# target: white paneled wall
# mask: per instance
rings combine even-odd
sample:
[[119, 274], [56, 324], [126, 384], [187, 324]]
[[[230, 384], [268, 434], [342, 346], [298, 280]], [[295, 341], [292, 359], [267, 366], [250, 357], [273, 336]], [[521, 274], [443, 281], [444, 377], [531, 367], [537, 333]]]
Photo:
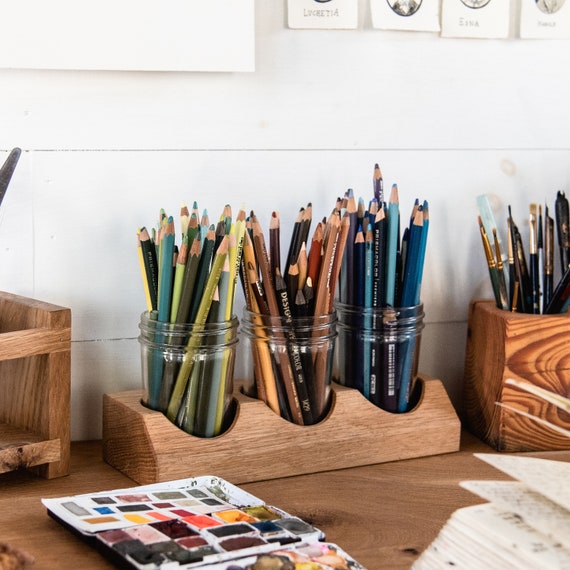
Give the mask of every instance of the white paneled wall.
[[[50, 71], [0, 70], [0, 161], [14, 145], [24, 150], [0, 212], [0, 289], [71, 307], [73, 318], [72, 373], [72, 436], [75, 440], [101, 437], [101, 393], [140, 387], [137, 318], [145, 306], [135, 247], [137, 226], [154, 224], [160, 207], [176, 215], [182, 202], [195, 200], [215, 218], [226, 202], [254, 210], [267, 226], [272, 209], [280, 212], [285, 237], [299, 208], [312, 200], [316, 218], [329, 214], [335, 199], [350, 187], [368, 200], [374, 162], [381, 164], [386, 187], [397, 181], [404, 213], [416, 197], [429, 199], [431, 223], [423, 288], [426, 320], [421, 352], [421, 371], [442, 378], [454, 403], [460, 407], [468, 300], [491, 295], [477, 227], [475, 196], [491, 192], [500, 222], [509, 203], [523, 233], [530, 201], [553, 203], [557, 189], [570, 191], [570, 43], [563, 41], [523, 41], [516, 37], [517, 2], [513, 2], [513, 34], [509, 40], [453, 40], [426, 33], [386, 32], [371, 29], [367, 1], [361, 0], [359, 29], [348, 31], [306, 31], [286, 29], [286, 2], [256, 1], [256, 72], [243, 74]], [[243, 305], [241, 288], [238, 292], [238, 315]]]

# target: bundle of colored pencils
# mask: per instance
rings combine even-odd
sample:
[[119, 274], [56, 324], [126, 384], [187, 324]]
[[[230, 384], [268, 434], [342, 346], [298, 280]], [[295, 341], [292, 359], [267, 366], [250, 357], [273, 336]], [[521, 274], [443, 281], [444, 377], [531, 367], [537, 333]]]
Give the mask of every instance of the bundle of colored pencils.
[[[247, 309], [251, 312], [257, 330], [283, 335], [279, 340], [289, 348], [289, 357], [278, 350], [272, 354], [264, 353], [263, 340], [254, 345], [255, 376], [258, 398], [264, 401], [277, 413], [297, 424], [312, 424], [323, 414], [325, 384], [330, 380], [325, 377], [326, 366], [319, 351], [303, 361], [298, 360], [299, 351], [296, 327], [300, 319], [312, 319], [309, 326], [314, 326], [318, 319], [333, 314], [335, 290], [349, 227], [347, 214], [342, 212], [338, 201], [328, 218], [318, 222], [312, 236], [309, 235], [312, 221], [312, 204], [300, 210], [294, 225], [287, 257], [282, 268], [280, 253], [280, 219], [277, 212], [272, 213], [270, 225], [268, 250], [260, 221], [252, 211], [247, 223], [241, 273]], [[302, 327], [308, 328], [305, 320]]]
[[429, 223], [429, 213], [427, 200], [420, 205], [419, 200], [415, 201], [410, 218], [410, 223], [406, 226], [400, 240], [400, 212], [398, 188], [394, 183], [388, 204], [384, 203], [382, 175], [377, 163], [374, 170], [373, 183], [374, 195], [367, 207], [362, 197], [357, 201], [352, 190], [348, 191], [345, 197], [346, 209], [350, 222], [347, 246], [342, 265], [339, 288], [339, 300], [344, 304], [368, 308], [395, 307], [411, 307], [419, 304], [423, 270]]
[[[144, 226], [137, 232], [139, 257], [148, 310], [151, 316], [160, 323], [192, 325], [194, 333], [198, 333], [207, 323], [221, 323], [232, 319], [237, 279], [242, 254], [245, 231], [245, 212], [242, 208], [234, 222], [231, 209], [228, 204], [216, 224], [210, 224], [206, 210], [200, 218], [196, 201], [191, 212], [183, 204], [180, 214], [180, 247], [176, 243], [174, 218], [161, 210], [157, 228], [149, 232]], [[190, 367], [185, 364], [191, 360], [191, 353], [178, 371], [156, 365], [160, 358], [155, 358], [155, 369], [149, 374], [148, 401], [149, 407], [165, 412], [168, 418], [180, 427], [183, 420], [181, 411], [189, 388]], [[188, 348], [197, 348], [191, 337]]]
[[[338, 369], [340, 383], [357, 389], [369, 400], [386, 410], [403, 412], [407, 411], [414, 380], [414, 368], [419, 347], [416, 337], [423, 326], [423, 313], [420, 307], [420, 297], [429, 222], [429, 212], [427, 200], [422, 204], [416, 199], [407, 225], [400, 237], [400, 213], [398, 185], [392, 185], [389, 203], [384, 202], [382, 171], [376, 163], [373, 176], [373, 196], [367, 206], [362, 198], [356, 199], [351, 189], [345, 195], [346, 210], [350, 220], [349, 234], [340, 274], [338, 308], [341, 345], [339, 346]], [[405, 321], [400, 320], [405, 312]]]

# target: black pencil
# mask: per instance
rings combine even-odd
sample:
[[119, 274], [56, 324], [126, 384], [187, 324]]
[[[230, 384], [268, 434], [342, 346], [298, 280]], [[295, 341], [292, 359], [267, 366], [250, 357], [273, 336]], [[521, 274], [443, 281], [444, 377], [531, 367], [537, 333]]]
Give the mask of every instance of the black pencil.
[[296, 258], [296, 249], [299, 236], [302, 230], [301, 229], [305, 208], [300, 208], [295, 221], [294, 224], [288, 251], [285, 267], [283, 273], [285, 276], [288, 272], [290, 264], [294, 262]]
[[374, 196], [378, 204], [378, 207], [381, 208], [384, 200], [383, 181], [382, 173], [378, 164], [376, 163], [374, 168], [373, 183], [373, 188]]
[[302, 354], [297, 339], [296, 333], [293, 326], [293, 318], [292, 309], [288, 293], [287, 285], [279, 270], [275, 276], [275, 288], [280, 312], [285, 326], [288, 352], [292, 368], [304, 423], [309, 426], [314, 422], [313, 417], [311, 399], [309, 398], [308, 385], [306, 379], [305, 368], [309, 373], [312, 369], [312, 358], [306, 359], [303, 363]]
[[151, 239], [147, 229], [143, 227], [140, 232], [140, 242], [145, 270], [146, 278], [148, 282], [148, 289], [151, 301], [152, 310], [157, 310], [158, 280], [158, 264], [156, 254], [156, 249]]

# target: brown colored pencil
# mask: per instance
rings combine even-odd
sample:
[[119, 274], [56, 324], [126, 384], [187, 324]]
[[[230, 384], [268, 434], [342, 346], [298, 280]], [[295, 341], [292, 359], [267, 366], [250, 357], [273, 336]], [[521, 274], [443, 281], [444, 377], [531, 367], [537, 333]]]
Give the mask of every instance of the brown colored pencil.
[[350, 218], [346, 211], [341, 220], [341, 224], [339, 237], [332, 268], [329, 290], [329, 305], [328, 309], [329, 313], [332, 312], [334, 305], [335, 292], [338, 281], [346, 244], [349, 234]]
[[329, 218], [325, 229], [326, 239], [324, 245], [324, 252], [321, 265], [315, 297], [314, 315], [317, 316], [328, 314], [330, 282], [333, 264], [339, 236], [340, 226], [340, 217], [335, 211]]
[[310, 277], [312, 282], [313, 287], [318, 284], [318, 280], [323, 252], [323, 223], [319, 221], [312, 236], [311, 245], [308, 256], [308, 262], [307, 277]]
[[[251, 216], [254, 248], [260, 271], [270, 313], [272, 317], [280, 317], [280, 313], [276, 295], [274, 282], [261, 225], [255, 214], [251, 211]], [[293, 373], [288, 355], [283, 351], [278, 350], [277, 361], [278, 367], [281, 373], [291, 416], [292, 422], [303, 425], [303, 418]], [[285, 344], [285, 338], [282, 332], [276, 332], [277, 339]]]
[[[252, 349], [256, 374], [255, 378], [258, 398], [266, 403], [276, 414], [280, 414], [280, 409], [275, 376], [268, 345], [264, 336], [257, 340], [252, 340]], [[252, 281], [259, 281], [257, 266], [253, 244], [249, 233], [247, 229], [244, 236], [243, 259], [243, 266], [244, 290], [249, 292], [246, 294], [247, 308], [253, 313], [252, 322], [261, 331], [263, 330], [262, 311], [258, 304]], [[268, 307], [262, 308], [268, 311]]]
[[308, 273], [308, 260], [307, 253], [306, 244], [307, 243], [303, 242], [298, 258], [297, 262], [298, 270], [298, 280], [297, 289], [302, 290], [305, 284]]

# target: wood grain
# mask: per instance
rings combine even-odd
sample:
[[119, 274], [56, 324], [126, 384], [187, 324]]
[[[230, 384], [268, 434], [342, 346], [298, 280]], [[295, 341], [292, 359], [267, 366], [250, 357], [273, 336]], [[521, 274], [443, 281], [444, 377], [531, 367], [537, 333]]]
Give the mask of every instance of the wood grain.
[[561, 450], [570, 449], [570, 439], [549, 428], [497, 405], [498, 402], [517, 408], [566, 429], [570, 429], [570, 415], [532, 395], [512, 386], [505, 385], [505, 380], [509, 378], [524, 380], [551, 391], [568, 397], [570, 393], [570, 319], [569, 315], [528, 315], [499, 310], [492, 301], [471, 301], [469, 312], [468, 335], [466, 353], [464, 391], [464, 413], [466, 422], [474, 432], [498, 449], [508, 451]]
[[37, 473], [49, 478], [67, 475], [69, 468], [70, 421], [71, 311], [66, 308], [0, 291], [0, 423], [0, 442], [5, 441], [4, 449], [0, 449], [0, 462], [3, 471], [25, 467], [34, 467]]
[[[475, 479], [507, 479], [504, 475], [473, 456], [475, 452], [493, 453], [492, 449], [468, 433], [462, 431], [460, 451], [453, 453], [240, 485], [267, 503], [279, 507], [312, 523], [324, 532], [328, 540], [337, 543], [370, 570], [406, 570], [435, 537], [452, 512], [458, 508], [482, 502], [479, 498], [458, 486], [460, 481]], [[133, 481], [103, 461], [101, 441], [71, 443], [71, 469], [68, 477], [49, 480], [37, 478], [25, 470], [0, 475], [0, 535], [3, 541], [32, 555], [36, 560], [35, 570], [81, 566], [82, 570], [110, 569], [114, 568], [103, 557], [49, 517], [40, 501], [41, 497], [57, 497], [133, 486]], [[570, 461], [569, 451], [532, 454], [540, 457]], [[216, 473], [216, 466], [212, 463], [212, 473]]]
[[440, 380], [421, 380], [423, 390], [416, 408], [405, 414], [391, 414], [376, 407], [355, 390], [335, 385], [332, 408], [325, 419], [317, 425], [299, 426], [288, 422], [271, 411], [263, 402], [248, 397], [237, 390], [234, 394], [238, 406], [234, 422], [225, 433], [215, 438], [205, 439], [187, 434], [168, 421], [164, 415], [141, 405], [142, 391], [128, 391], [104, 396], [103, 411], [103, 441], [104, 457], [109, 463], [141, 484], [209, 474], [215, 469], [217, 474], [236, 483], [256, 481], [456, 451], [459, 447], [460, 423]]

